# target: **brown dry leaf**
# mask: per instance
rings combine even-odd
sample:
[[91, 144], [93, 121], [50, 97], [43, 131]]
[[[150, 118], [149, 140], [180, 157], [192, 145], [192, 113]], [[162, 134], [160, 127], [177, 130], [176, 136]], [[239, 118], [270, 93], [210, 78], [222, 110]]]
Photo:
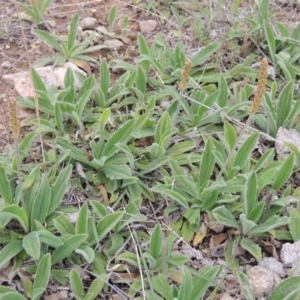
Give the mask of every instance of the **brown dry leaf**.
[[0, 285], [2, 282], [6, 282], [10, 280], [8, 279], [12, 266], [11, 260], [9, 260], [9, 261], [5, 263], [0, 272]]
[[208, 227], [210, 229], [218, 233], [222, 231], [223, 231], [224, 227], [225, 226], [216, 221], [208, 221], [210, 222], [206, 222], [206, 224]]
[[224, 241], [228, 238], [228, 237], [227, 233], [222, 233], [218, 235], [213, 235], [211, 239], [210, 240], [209, 245], [210, 249], [212, 249], [218, 246]]
[[225, 226], [216, 221], [211, 221], [210, 222], [209, 215], [205, 213], [204, 216], [204, 220], [208, 228], [218, 233], [222, 231], [223, 231], [224, 227]]
[[279, 258], [278, 254], [276, 250], [276, 245], [275, 247], [274, 243], [261, 240], [262, 239], [255, 239], [255, 242], [260, 246], [266, 251], [271, 254], [274, 258], [279, 259]]
[[106, 189], [104, 185], [103, 186], [102, 184], [98, 186], [99, 189], [103, 197], [103, 199], [106, 205], [110, 205], [109, 204], [108, 194]]
[[138, 273], [133, 273], [127, 274], [129, 273], [113, 273], [111, 277], [110, 278], [113, 283], [124, 283], [129, 284], [133, 282], [140, 274]]
[[82, 69], [86, 72], [88, 76], [90, 76], [92, 72], [91, 71], [90, 65], [85, 61], [79, 60], [74, 58], [70, 58], [69, 61], [76, 65], [78, 67]]
[[66, 291], [59, 291], [61, 292], [54, 293], [50, 295], [44, 297], [45, 300], [65, 300], [69, 299], [68, 294], [68, 292]]
[[207, 232], [207, 227], [205, 223], [202, 223], [200, 228], [199, 230], [196, 234], [193, 241], [193, 245], [194, 247], [201, 243], [205, 236], [206, 236]]
[[145, 137], [147, 138], [143, 138], [135, 141], [134, 144], [137, 147], [146, 147], [152, 145], [153, 141], [153, 138], [149, 137]]

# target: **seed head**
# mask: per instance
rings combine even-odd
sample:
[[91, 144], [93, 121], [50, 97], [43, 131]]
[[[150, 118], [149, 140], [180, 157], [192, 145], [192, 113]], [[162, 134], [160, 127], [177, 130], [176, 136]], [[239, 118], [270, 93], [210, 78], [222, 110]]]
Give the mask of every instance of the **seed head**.
[[8, 102], [9, 109], [9, 113], [10, 125], [12, 133], [12, 138], [15, 140], [19, 140], [20, 136], [20, 124], [19, 120], [17, 116], [16, 101], [14, 97], [9, 97]]
[[261, 62], [260, 67], [258, 82], [255, 94], [254, 99], [250, 108], [249, 113], [251, 115], [255, 114], [259, 109], [259, 106], [260, 108], [262, 102], [263, 96], [265, 92], [267, 81], [268, 61], [265, 57]]
[[187, 86], [188, 80], [190, 73], [191, 69], [191, 65], [192, 63], [190, 59], [186, 59], [184, 66], [182, 75], [181, 79], [181, 83], [179, 87], [180, 92], [181, 91], [184, 90]]

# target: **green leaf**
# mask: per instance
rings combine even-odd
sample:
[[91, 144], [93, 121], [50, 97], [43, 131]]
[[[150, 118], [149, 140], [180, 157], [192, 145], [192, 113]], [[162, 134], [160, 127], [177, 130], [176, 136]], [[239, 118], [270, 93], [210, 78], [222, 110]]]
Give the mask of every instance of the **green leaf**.
[[273, 291], [269, 297], [268, 300], [282, 300], [286, 299], [287, 296], [295, 290], [298, 290], [299, 288], [300, 276], [292, 276], [282, 281]]
[[153, 277], [152, 282], [153, 287], [155, 291], [159, 293], [162, 297], [167, 300], [173, 300], [174, 298], [172, 294], [171, 286], [170, 285], [166, 277], [162, 274], [158, 274], [157, 276]]
[[102, 274], [94, 279], [88, 290], [84, 299], [85, 300], [92, 300], [96, 298], [101, 292], [104, 286], [104, 285], [107, 281], [107, 276], [106, 274]]
[[206, 61], [214, 52], [218, 51], [222, 44], [223, 43], [215, 43], [207, 46], [203, 49], [198, 52], [192, 59], [192, 67], [198, 66], [199, 65]]
[[16, 241], [9, 242], [0, 252], [0, 269], [12, 258], [14, 257], [23, 249], [21, 240], [14, 240]]
[[213, 215], [219, 223], [228, 226], [233, 227], [237, 229], [239, 229], [239, 225], [238, 223], [228, 209], [224, 206], [220, 206], [220, 207], [215, 208], [212, 212]]
[[64, 240], [64, 244], [63, 245], [58, 247], [53, 253], [52, 255], [51, 264], [53, 265], [59, 262], [68, 256], [74, 251], [83, 243], [86, 241], [87, 237], [87, 235], [85, 234], [79, 234], [72, 236]]
[[201, 161], [200, 172], [198, 182], [198, 184], [200, 188], [200, 195], [203, 190], [207, 184], [211, 177], [214, 169], [215, 163], [215, 161], [213, 153], [213, 146], [212, 142], [209, 138], [206, 142]]
[[[218, 275], [222, 269], [222, 266], [214, 267], [210, 267], [206, 269], [205, 268], [205, 272], [199, 272], [195, 275], [194, 284], [190, 294], [190, 297], [186, 300], [190, 300], [201, 299], [208, 290], [209, 286], [212, 285], [214, 280]], [[196, 276], [199, 275], [198, 277]]]
[[154, 187], [152, 190], [155, 192], [157, 192], [165, 195], [169, 197], [175, 201], [180, 205], [186, 208], [188, 208], [189, 207], [187, 199], [181, 194], [176, 191], [172, 190], [173, 189], [165, 188], [166, 187], [160, 188]]
[[237, 276], [241, 289], [242, 293], [245, 298], [245, 299], [250, 300], [255, 300], [255, 296], [254, 295], [248, 278], [245, 274], [241, 272], [237, 272]]
[[50, 206], [51, 196], [51, 191], [49, 183], [47, 178], [45, 174], [42, 174], [42, 176], [40, 186], [37, 194], [34, 200], [33, 199], [33, 203], [31, 211], [31, 228], [35, 228], [35, 220], [39, 221], [42, 225], [43, 224], [48, 214], [48, 210]]
[[189, 299], [192, 289], [193, 286], [192, 285], [193, 283], [191, 273], [189, 270], [186, 266], [183, 266], [182, 269], [182, 280], [179, 291], [178, 299]]
[[36, 232], [38, 232], [39, 236], [41, 242], [46, 244], [52, 247], [57, 248], [59, 246], [63, 245], [63, 243], [60, 238], [55, 235], [47, 230], [40, 230]]
[[272, 28], [267, 20], [263, 24], [264, 33], [268, 44], [269, 50], [273, 64], [274, 63], [275, 65], [276, 61], [276, 47], [274, 34]]
[[163, 237], [162, 232], [160, 225], [161, 224], [157, 224], [154, 229], [151, 236], [150, 241], [149, 253], [154, 259], [158, 259], [162, 254], [161, 253]]
[[30, 76], [33, 82], [33, 84], [37, 92], [43, 91], [41, 92], [47, 93], [47, 90], [45, 85], [42, 80], [40, 76], [35, 69], [31, 67], [30, 72]]
[[300, 214], [298, 209], [291, 208], [289, 211], [290, 218], [289, 229], [294, 242], [296, 242], [300, 240]]
[[248, 176], [246, 182], [244, 196], [244, 209], [246, 217], [248, 218], [251, 211], [253, 210], [256, 205], [258, 199], [257, 198], [257, 181], [256, 174], [253, 172], [251, 172]]
[[88, 240], [91, 244], [93, 244], [102, 240], [121, 220], [124, 216], [124, 212], [118, 211], [105, 216], [99, 222], [96, 226], [97, 237], [97, 241], [96, 241], [93, 233], [90, 233]]
[[134, 120], [129, 120], [111, 136], [104, 147], [102, 152], [102, 156], [110, 157], [115, 154], [118, 149], [116, 146], [116, 143], [119, 143], [127, 141], [131, 138], [131, 135], [134, 129]]
[[23, 237], [23, 247], [25, 251], [26, 251], [28, 255], [37, 260], [40, 258], [41, 250], [41, 244], [38, 232], [37, 231], [33, 231]]
[[82, 86], [79, 92], [77, 97], [76, 112], [81, 119], [85, 107], [86, 107], [87, 102], [90, 100], [94, 92], [95, 87], [96, 85], [94, 76], [90, 76], [84, 81]]
[[75, 249], [75, 253], [79, 254], [80, 255], [90, 264], [94, 261], [95, 257], [95, 250], [90, 247], [82, 247], [80, 248], [76, 250]]
[[[221, 91], [218, 99], [218, 103], [221, 108], [222, 108], [226, 107], [228, 99], [228, 96], [229, 94], [227, 82], [224, 76], [222, 74], [219, 79], [218, 87], [220, 91]], [[227, 122], [226, 122], [226, 123], [230, 124]]]
[[168, 145], [171, 138], [172, 122], [172, 121], [168, 112], [166, 110], [162, 115], [157, 124], [155, 131], [155, 135], [154, 139], [155, 143], [159, 144], [161, 147], [165, 149]]
[[54, 211], [60, 204], [67, 189], [69, 181], [72, 171], [72, 165], [67, 165], [64, 169], [60, 171], [58, 176], [54, 184], [51, 189], [51, 201], [48, 213], [48, 215]]
[[57, 145], [61, 147], [66, 150], [66, 149], [71, 150], [70, 155], [72, 158], [88, 166], [93, 168], [93, 166], [91, 163], [84, 154], [84, 152], [80, 149], [79, 149], [71, 143], [64, 138], [60, 137], [57, 137], [56, 141]]
[[63, 53], [62, 49], [59, 43], [58, 42], [59, 38], [53, 34], [51, 34], [41, 30], [36, 29], [32, 31], [36, 36], [46, 44], [51, 47], [55, 49], [57, 51], [61, 53]]
[[[24, 209], [16, 205], [10, 205], [3, 208], [0, 213], [0, 217], [4, 217], [4, 216], [8, 217], [9, 215], [9, 220], [15, 219], [18, 220], [18, 221], [23, 228], [25, 232], [28, 232], [29, 228], [29, 223], [27, 215], [24, 210]], [[1, 220], [0, 222], [1, 224]]]
[[245, 214], [242, 214], [240, 215], [241, 229], [243, 236], [247, 236], [252, 229], [257, 226], [254, 222], [246, 218]]
[[117, 5], [114, 5], [111, 9], [109, 15], [109, 32], [113, 32], [114, 26], [116, 20], [117, 14]]
[[143, 94], [145, 93], [146, 89], [147, 80], [146, 79], [146, 75], [144, 69], [139, 65], [137, 66], [136, 77], [136, 86], [139, 91]]
[[63, 117], [62, 112], [60, 106], [60, 105], [57, 101], [54, 105], [54, 115], [56, 123], [57, 128], [60, 134], [62, 135], [64, 134]]
[[[36, 134], [33, 130], [33, 132], [28, 133], [25, 137], [19, 144], [19, 149], [20, 161], [21, 161], [27, 156], [29, 151], [31, 148], [33, 142], [35, 138], [35, 134]], [[16, 170], [17, 168], [17, 161], [16, 156], [13, 161], [13, 170]]]
[[249, 158], [250, 160], [250, 156], [252, 152], [256, 145], [259, 135], [259, 133], [257, 132], [255, 133], [246, 139], [246, 140], [240, 148], [237, 153], [234, 160], [233, 167], [237, 166], [242, 167]]
[[[138, 34], [138, 43], [141, 56], [142, 55], [149, 55], [149, 49], [147, 45], [147, 43], [145, 39], [142, 34]], [[139, 64], [145, 69], [147, 75], [150, 68], [150, 63], [148, 61], [144, 61]]]
[[108, 94], [110, 82], [110, 75], [108, 66], [105, 59], [101, 61], [100, 79], [100, 85], [101, 91], [102, 91], [105, 98], [105, 101]]
[[294, 81], [289, 81], [286, 85], [281, 91], [278, 97], [277, 112], [277, 121], [278, 127], [283, 126], [290, 112], [292, 105], [294, 90]]
[[287, 181], [290, 177], [293, 171], [294, 163], [294, 155], [292, 152], [284, 162], [281, 167], [275, 179], [274, 180], [272, 187], [273, 189], [278, 191]]
[[9, 181], [4, 168], [1, 164], [0, 167], [0, 194], [3, 198], [7, 204], [12, 204], [13, 200], [13, 199], [10, 182]]
[[260, 224], [250, 232], [251, 234], [260, 233], [265, 233], [277, 227], [278, 227], [289, 224], [290, 218], [286, 217], [271, 216], [265, 223]]
[[0, 300], [26, 300], [26, 298], [25, 298], [20, 294], [16, 292], [8, 292], [0, 296]]
[[83, 298], [83, 287], [82, 280], [79, 274], [76, 270], [77, 269], [72, 269], [70, 273], [70, 284], [72, 292], [77, 300], [82, 300]]
[[77, 14], [75, 14], [72, 19], [70, 24], [70, 28], [68, 36], [68, 44], [67, 42], [68, 53], [70, 53], [75, 43], [76, 39], [77, 32], [79, 23], [79, 18]]
[[80, 210], [76, 224], [75, 231], [76, 234], [87, 234], [88, 224], [88, 211], [87, 202], [85, 202], [81, 208]]
[[256, 244], [248, 238], [242, 238], [241, 242], [240, 243], [241, 247], [242, 247], [255, 257], [257, 260], [261, 260], [262, 258], [261, 248]]
[[73, 225], [69, 220], [64, 214], [61, 214], [53, 220], [54, 226], [62, 235], [67, 234], [75, 235], [75, 230]]
[[37, 267], [35, 279], [33, 287], [33, 295], [32, 299], [36, 300], [40, 299], [40, 297], [46, 289], [49, 282], [51, 269], [51, 257], [50, 253], [46, 253], [43, 257], [38, 264], [38, 267]]
[[229, 146], [229, 149], [232, 150], [236, 143], [237, 139], [237, 137], [236, 132], [234, 128], [229, 122], [225, 121], [224, 124], [224, 132], [225, 138]]

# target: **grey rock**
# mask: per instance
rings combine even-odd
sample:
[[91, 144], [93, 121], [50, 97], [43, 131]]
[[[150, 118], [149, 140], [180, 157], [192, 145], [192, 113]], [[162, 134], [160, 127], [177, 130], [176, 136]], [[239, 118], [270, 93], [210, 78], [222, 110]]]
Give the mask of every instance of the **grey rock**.
[[250, 269], [247, 273], [250, 284], [254, 294], [257, 298], [261, 297], [265, 294], [269, 294], [273, 288], [275, 282], [271, 272], [260, 266], [255, 266]]
[[280, 257], [285, 267], [290, 267], [297, 263], [297, 262], [300, 258], [300, 241], [297, 242], [293, 244], [289, 243], [287, 243], [283, 244], [281, 251]]
[[268, 270], [273, 272], [279, 276], [280, 277], [284, 277], [286, 274], [283, 267], [283, 264], [273, 257], [266, 257], [261, 261], [259, 261], [258, 265]]
[[81, 26], [83, 30], [90, 29], [94, 29], [98, 26], [98, 22], [96, 18], [91, 17], [87, 17], [83, 19], [82, 19], [80, 23], [80, 27]]
[[4, 61], [1, 65], [1, 67], [5, 68], [6, 69], [12, 68], [10, 67], [12, 66], [11, 63], [8, 61]]
[[124, 44], [120, 41], [116, 39], [112, 39], [114, 40], [106, 40], [104, 43], [104, 45], [108, 47], [113, 49], [117, 49], [121, 48]]
[[153, 20], [147, 20], [143, 21], [140, 21], [139, 23], [140, 27], [140, 31], [143, 33], [148, 33], [153, 32], [156, 28], [158, 24], [157, 21]]

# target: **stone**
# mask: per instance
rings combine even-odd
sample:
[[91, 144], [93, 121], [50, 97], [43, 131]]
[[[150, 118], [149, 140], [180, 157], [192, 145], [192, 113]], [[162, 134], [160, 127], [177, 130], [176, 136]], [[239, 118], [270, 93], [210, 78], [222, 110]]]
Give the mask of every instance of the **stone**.
[[271, 272], [260, 266], [253, 266], [247, 273], [250, 284], [255, 297], [259, 298], [265, 294], [269, 294], [273, 288], [274, 284], [274, 279], [271, 273]]
[[[64, 79], [67, 69], [69, 68], [85, 75], [85, 73], [75, 65], [69, 62], [68, 62], [62, 67], [56, 67], [50, 66], [38, 68], [35, 69], [43, 81], [46, 86], [53, 85], [58, 88], [62, 87], [64, 83]], [[32, 83], [29, 71], [25, 72], [21, 72], [13, 74], [8, 74], [1, 77], [10, 84], [15, 86], [15, 88], [21, 97], [29, 97], [35, 95], [35, 90]], [[75, 86], [78, 90], [80, 87], [80, 82], [75, 78]]]
[[91, 42], [91, 44], [98, 44], [100, 42], [101, 36], [98, 32], [91, 30], [86, 30], [81, 33], [81, 40], [85, 40], [83, 41], [90, 40]]
[[83, 19], [82, 19], [80, 23], [80, 27], [81, 26], [83, 30], [90, 29], [94, 29], [98, 26], [98, 22], [96, 18], [91, 17], [87, 17]]
[[120, 41], [116, 39], [111, 39], [113, 40], [106, 40], [104, 43], [104, 45], [112, 49], [116, 49], [116, 50], [121, 48], [121, 47], [125, 45]]
[[290, 267], [297, 263], [300, 257], [300, 241], [296, 242], [294, 244], [288, 243], [283, 244], [282, 247], [280, 257], [285, 267]]
[[283, 264], [273, 257], [264, 257], [263, 260], [259, 261], [258, 265], [266, 269], [275, 273], [280, 277], [284, 277], [286, 274], [283, 267]]
[[153, 32], [156, 28], [158, 24], [157, 21], [153, 20], [144, 20], [146, 21], [141, 21], [139, 22], [140, 30], [143, 33], [148, 33]]
[[283, 144], [286, 142], [293, 144], [300, 152], [300, 133], [294, 129], [286, 129], [282, 127], [280, 127], [277, 132], [275, 144], [275, 148], [278, 156], [282, 159], [286, 159], [289, 155], [291, 151], [290, 151], [288, 147]]
[[10, 67], [12, 66], [11, 63], [8, 61], [4, 61], [1, 65], [1, 67], [5, 68], [6, 69], [12, 68]]

